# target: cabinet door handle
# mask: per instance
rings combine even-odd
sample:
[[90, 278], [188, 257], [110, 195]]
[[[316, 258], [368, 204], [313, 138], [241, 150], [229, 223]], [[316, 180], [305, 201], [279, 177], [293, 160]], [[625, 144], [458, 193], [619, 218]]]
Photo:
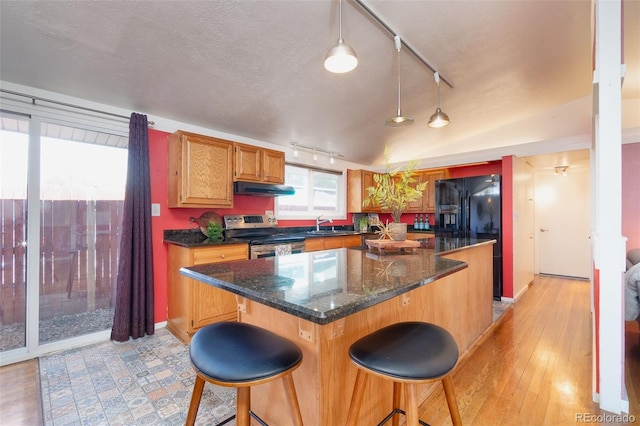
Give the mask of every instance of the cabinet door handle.
[[221, 258], [224, 259], [225, 257], [225, 255], [223, 254], [221, 254]]
[[540, 232], [548, 232], [549, 230], [548, 229], [540, 228]]

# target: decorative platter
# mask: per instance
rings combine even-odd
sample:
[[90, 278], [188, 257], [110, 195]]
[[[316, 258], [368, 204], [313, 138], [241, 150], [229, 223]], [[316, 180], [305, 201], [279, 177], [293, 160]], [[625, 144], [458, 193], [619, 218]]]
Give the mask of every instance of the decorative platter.
[[394, 252], [406, 250], [413, 250], [420, 247], [420, 242], [418, 241], [410, 240], [398, 241], [386, 239], [383, 240], [377, 239], [373, 240], [366, 240], [365, 242], [367, 246], [371, 249], [376, 249], [381, 252], [390, 251], [394, 251]]

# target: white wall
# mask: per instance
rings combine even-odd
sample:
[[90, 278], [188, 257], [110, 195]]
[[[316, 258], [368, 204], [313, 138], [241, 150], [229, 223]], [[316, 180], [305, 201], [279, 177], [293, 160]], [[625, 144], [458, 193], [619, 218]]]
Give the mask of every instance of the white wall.
[[534, 278], [534, 206], [533, 187], [534, 179], [533, 168], [522, 158], [514, 157], [513, 168], [513, 257], [513, 291], [514, 299], [518, 299], [522, 295]]

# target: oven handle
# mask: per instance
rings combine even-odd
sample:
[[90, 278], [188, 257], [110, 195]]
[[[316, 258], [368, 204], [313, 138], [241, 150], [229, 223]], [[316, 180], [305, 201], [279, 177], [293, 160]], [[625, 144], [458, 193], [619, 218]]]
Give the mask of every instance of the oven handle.
[[[286, 245], [286, 243], [282, 244], [278, 244], [258, 245], [250, 246], [250, 259], [255, 259], [265, 257], [275, 257], [275, 247], [281, 245]], [[304, 253], [304, 242], [298, 242], [296, 243], [291, 243], [291, 254]]]

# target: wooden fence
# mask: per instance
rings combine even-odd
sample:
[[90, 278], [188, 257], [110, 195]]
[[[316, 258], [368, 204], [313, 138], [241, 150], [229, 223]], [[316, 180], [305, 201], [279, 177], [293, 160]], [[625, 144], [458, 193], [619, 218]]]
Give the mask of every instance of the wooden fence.
[[[115, 298], [115, 291], [123, 201], [111, 200], [41, 200], [39, 259], [39, 276], [40, 316], [71, 314], [112, 307]], [[25, 322], [25, 309], [27, 234], [26, 214], [27, 202], [22, 199], [0, 199], [0, 223], [2, 248], [0, 282], [0, 325]]]

